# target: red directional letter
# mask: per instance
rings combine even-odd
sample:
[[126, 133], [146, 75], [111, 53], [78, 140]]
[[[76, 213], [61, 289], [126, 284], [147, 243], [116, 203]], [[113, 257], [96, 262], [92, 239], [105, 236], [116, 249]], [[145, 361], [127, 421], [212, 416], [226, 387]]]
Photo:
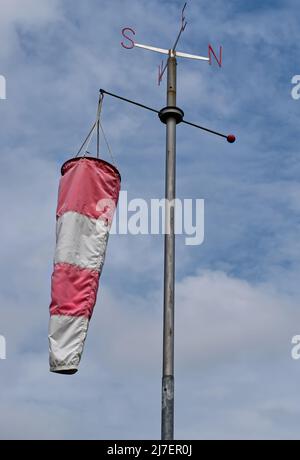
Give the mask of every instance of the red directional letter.
[[222, 46], [220, 46], [220, 50], [219, 59], [217, 57], [211, 45], [209, 43], [208, 48], [209, 62], [210, 66], [212, 62], [211, 56], [211, 52], [212, 53], [220, 68], [221, 66], [222, 68]]
[[131, 28], [128, 27], [124, 28], [123, 27], [122, 33], [123, 37], [127, 39], [131, 44], [132, 45], [127, 45], [123, 43], [125, 42], [121, 42], [121, 45], [126, 49], [130, 49], [134, 48], [134, 41], [130, 37], [125, 34], [126, 31], [130, 31], [133, 35], [135, 35], [135, 31]]

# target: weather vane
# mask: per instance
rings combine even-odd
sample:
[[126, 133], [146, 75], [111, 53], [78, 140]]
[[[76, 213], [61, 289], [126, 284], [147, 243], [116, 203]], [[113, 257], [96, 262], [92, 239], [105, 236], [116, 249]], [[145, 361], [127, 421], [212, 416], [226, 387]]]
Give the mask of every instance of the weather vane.
[[[177, 51], [176, 48], [181, 36], [187, 25], [187, 22], [184, 14], [187, 4], [185, 3], [182, 10], [181, 15], [181, 24], [180, 29], [174, 44], [172, 48], [168, 50], [168, 49], [159, 48], [152, 46], [136, 43], [132, 37], [125, 35], [129, 32], [134, 35], [136, 35], [135, 30], [130, 27], [126, 27], [122, 29], [122, 34], [125, 39], [128, 40], [129, 44], [127, 44], [122, 41], [121, 44], [125, 49], [132, 49], [135, 47], [144, 49], [174, 57], [178, 57], [191, 59], [198, 60], [207, 61], [211, 66], [212, 60], [212, 54], [215, 59], [220, 67], [222, 66], [222, 46], [220, 46], [219, 59], [217, 56], [210, 43], [208, 46], [208, 57], [201, 56]], [[164, 64], [164, 60], [158, 67], [158, 84], [160, 85], [164, 74], [168, 64]]]

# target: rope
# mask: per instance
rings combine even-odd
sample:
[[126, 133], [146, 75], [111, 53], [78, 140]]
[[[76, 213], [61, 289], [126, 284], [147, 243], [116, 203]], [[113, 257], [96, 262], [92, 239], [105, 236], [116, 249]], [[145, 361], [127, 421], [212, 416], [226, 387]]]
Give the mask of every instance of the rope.
[[113, 164], [116, 166], [115, 159], [113, 153], [106, 136], [102, 125], [100, 119], [102, 108], [103, 103], [104, 95], [105, 94], [101, 93], [99, 99], [97, 111], [96, 119], [83, 143], [80, 148], [76, 156], [77, 158], [84, 148], [83, 158], [88, 153], [89, 155], [88, 149], [95, 130], [96, 128], [97, 138], [97, 158], [99, 158], [100, 150], [100, 128], [108, 150], [110, 156]]
[[99, 139], [99, 132], [100, 118], [102, 107], [103, 100], [104, 96], [103, 94], [100, 94], [97, 110], [96, 119], [86, 138], [85, 139], [76, 155], [77, 158], [84, 148], [85, 152], [84, 151], [83, 157], [85, 156], [87, 152], [92, 138], [95, 130], [97, 127], [97, 158], [99, 158], [99, 148], [100, 144]]
[[95, 122], [92, 127], [89, 133], [84, 141], [81, 146], [77, 154], [76, 155], [77, 158], [81, 152], [83, 148], [87, 143], [88, 141], [88, 145], [90, 140], [90, 139], [92, 135], [96, 125], [96, 122]]
[[112, 150], [109, 144], [107, 139], [102, 125], [100, 121], [99, 122], [99, 123], [103, 136], [104, 139], [109, 153], [113, 164], [116, 166], [116, 164]]

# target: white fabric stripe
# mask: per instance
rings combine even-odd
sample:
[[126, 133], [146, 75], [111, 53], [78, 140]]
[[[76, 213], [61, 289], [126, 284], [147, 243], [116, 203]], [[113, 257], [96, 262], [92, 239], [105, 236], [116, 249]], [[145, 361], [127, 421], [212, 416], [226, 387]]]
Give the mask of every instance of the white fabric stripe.
[[50, 371], [55, 372], [73, 371], [76, 372], [78, 368], [82, 353], [87, 332], [89, 323], [88, 318], [82, 316], [78, 317], [61, 315], [54, 315], [50, 317], [49, 332]]
[[104, 262], [106, 249], [109, 233], [109, 228], [103, 220], [90, 218], [76, 212], [71, 211], [63, 214], [57, 221], [56, 233], [57, 239], [54, 263], [67, 263], [79, 266], [79, 267], [92, 269], [101, 272]]

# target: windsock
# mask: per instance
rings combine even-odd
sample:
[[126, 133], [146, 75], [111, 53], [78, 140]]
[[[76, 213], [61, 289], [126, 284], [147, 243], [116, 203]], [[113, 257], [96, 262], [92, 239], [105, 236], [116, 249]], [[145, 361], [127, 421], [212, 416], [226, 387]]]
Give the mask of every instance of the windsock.
[[54, 261], [54, 269], [51, 282], [51, 294], [49, 336], [49, 351], [50, 371], [65, 374], [73, 374], [77, 371], [81, 358], [89, 324], [96, 301], [99, 281], [104, 262], [109, 233], [115, 209], [118, 201], [121, 179], [119, 172], [114, 166], [102, 160], [92, 157], [81, 157], [69, 160], [62, 166], [58, 197], [58, 202], [56, 216], [56, 247]]

